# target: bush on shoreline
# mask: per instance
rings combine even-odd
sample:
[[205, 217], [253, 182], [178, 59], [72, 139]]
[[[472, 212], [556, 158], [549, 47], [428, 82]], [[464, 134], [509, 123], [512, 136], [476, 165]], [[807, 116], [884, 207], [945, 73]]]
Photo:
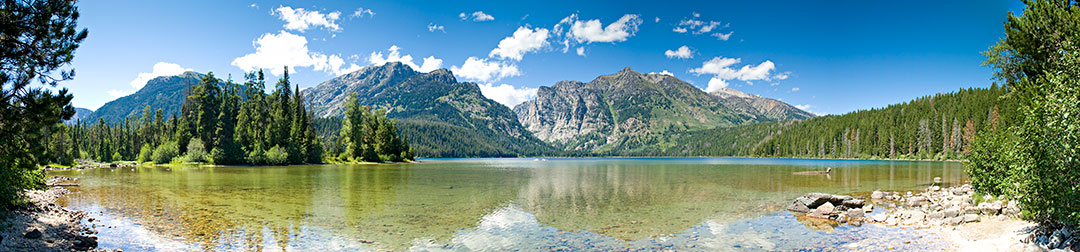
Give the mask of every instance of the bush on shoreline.
[[156, 164], [165, 164], [170, 162], [179, 155], [179, 150], [178, 146], [176, 142], [166, 142], [156, 148], [153, 152], [151, 159]]
[[968, 171], [978, 189], [988, 193], [1018, 196], [1025, 209], [1023, 217], [1039, 222], [1080, 226], [1080, 130], [1080, 79], [1080, 12], [1080, 8], [1069, 1], [1030, 0], [1020, 16], [1010, 15], [1005, 23], [1005, 37], [986, 52], [986, 63], [996, 68], [995, 76], [1007, 82], [1010, 91], [1003, 98], [1017, 103], [1016, 115], [1016, 120], [1004, 120], [992, 130], [980, 132]]

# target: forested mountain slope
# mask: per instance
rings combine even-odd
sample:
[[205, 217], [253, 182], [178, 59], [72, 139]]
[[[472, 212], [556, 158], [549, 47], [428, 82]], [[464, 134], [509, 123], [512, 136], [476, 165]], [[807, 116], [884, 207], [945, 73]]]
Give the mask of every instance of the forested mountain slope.
[[828, 115], [806, 120], [771, 122], [732, 127], [674, 133], [667, 136], [664, 144], [638, 149], [630, 154], [637, 155], [706, 156], [756, 156], [779, 157], [850, 158], [962, 158], [977, 131], [1010, 120], [1013, 105], [999, 98], [1006, 93], [1006, 88], [995, 85], [988, 88], [971, 88], [949, 93], [923, 97], [907, 102], [874, 109], [862, 110], [841, 115]]

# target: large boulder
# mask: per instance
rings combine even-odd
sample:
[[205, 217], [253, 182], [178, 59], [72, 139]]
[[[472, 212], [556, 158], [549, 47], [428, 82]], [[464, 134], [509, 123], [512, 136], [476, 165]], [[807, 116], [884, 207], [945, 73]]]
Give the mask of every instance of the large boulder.
[[831, 203], [827, 202], [820, 206], [810, 211], [807, 215], [809, 217], [819, 218], [826, 219], [830, 218], [835, 208]]
[[837, 195], [822, 193], [809, 193], [795, 199], [787, 208], [789, 210], [795, 212], [806, 213], [813, 209], [815, 209], [824, 204], [829, 203], [833, 206], [844, 206], [845, 209], [862, 207], [865, 203], [863, 200], [858, 200], [846, 195]]

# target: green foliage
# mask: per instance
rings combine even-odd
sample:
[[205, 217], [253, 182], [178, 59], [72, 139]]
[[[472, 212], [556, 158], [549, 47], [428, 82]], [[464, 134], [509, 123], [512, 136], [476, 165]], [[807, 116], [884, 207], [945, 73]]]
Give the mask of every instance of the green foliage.
[[369, 107], [360, 105], [355, 93], [348, 98], [346, 105], [345, 118], [342, 122], [340, 134], [343, 151], [339, 157], [343, 159], [360, 160], [371, 162], [399, 162], [413, 157], [412, 150], [403, 136], [399, 136], [399, 131], [396, 125], [396, 120], [387, 118], [384, 109], [371, 111]]
[[164, 164], [169, 163], [175, 158], [179, 155], [179, 150], [177, 142], [167, 142], [155, 148], [151, 156], [152, 161], [156, 164]]
[[123, 160], [123, 156], [118, 152], [114, 152], [111, 159], [113, 161], [121, 161]]
[[270, 149], [265, 152], [264, 156], [267, 164], [276, 165], [286, 164], [289, 162], [288, 155], [289, 155], [285, 149], [279, 146], [275, 145]]
[[[78, 10], [73, 0], [42, 0], [38, 1], [4, 1], [0, 10], [0, 79], [0, 207], [9, 207], [23, 203], [21, 190], [38, 188], [44, 184], [44, 176], [39, 166], [47, 162], [50, 156], [47, 137], [58, 128], [58, 124], [72, 117], [76, 113], [70, 102], [73, 97], [63, 87], [55, 95], [49, 88], [74, 77], [75, 69], [63, 70], [73, 59], [75, 51], [87, 35], [86, 29], [77, 29]], [[67, 161], [73, 152], [68, 151], [51, 155]]]
[[208, 154], [205, 149], [205, 147], [200, 139], [195, 138], [188, 142], [190, 143], [187, 146], [187, 151], [182, 159], [186, 162], [206, 162], [208, 159]]
[[141, 163], [150, 161], [152, 156], [153, 150], [149, 143], [146, 143], [141, 147], [137, 158], [137, 162]]
[[[620, 149], [600, 149], [597, 154], [606, 155], [699, 156], [759, 156], [782, 157], [837, 158], [889, 158], [956, 159], [963, 158], [970, 150], [969, 145], [974, 139], [977, 129], [986, 128], [991, 119], [988, 115], [995, 106], [1015, 107], [1008, 102], [997, 99], [1007, 91], [995, 85], [988, 88], [977, 88], [965, 89], [955, 92], [924, 97], [901, 104], [838, 115], [828, 115], [801, 121], [797, 120], [751, 124], [715, 129], [654, 133], [643, 137], [622, 139], [615, 141], [641, 141], [634, 148]], [[584, 140], [607, 141], [599, 134], [578, 138]]]
[[1008, 83], [1010, 90], [1004, 99], [1014, 101], [1018, 106], [1013, 110], [1017, 115], [1016, 120], [1007, 120], [997, 128], [981, 132], [969, 169], [973, 177], [973, 182], [980, 191], [1018, 196], [1025, 209], [1024, 216], [1040, 222], [1053, 222], [1070, 225], [1080, 225], [1080, 171], [1080, 100], [1080, 44], [1080, 8], [1073, 1], [1057, 1], [1036, 0], [1024, 1], [1027, 5], [1020, 16], [1010, 14], [1005, 23], [1005, 37], [986, 52], [986, 63], [996, 69], [995, 75]]
[[[262, 71], [245, 75], [246, 80], [243, 85], [216, 79], [212, 73], [201, 75], [202, 79], [189, 92], [180, 114], [166, 120], [161, 109], [154, 110], [149, 106], [144, 107], [140, 117], [130, 115], [117, 122], [110, 122], [100, 119], [94, 124], [76, 124], [54, 130], [50, 137], [49, 153], [52, 160], [65, 160], [74, 153], [87, 153], [86, 158], [105, 162], [113, 160], [116, 152], [123, 158], [133, 158], [141, 155], [140, 146], [161, 146], [164, 142], [174, 141], [179, 153], [184, 153], [181, 160], [188, 162], [211, 162], [215, 164], [264, 164], [268, 162], [266, 154], [268, 146], [281, 146], [290, 156], [286, 163], [321, 163], [323, 154], [323, 145], [315, 131], [310, 117], [303, 105], [302, 98], [290, 91], [274, 91], [277, 96], [265, 94]], [[275, 116], [287, 114], [292, 120], [283, 125]], [[287, 77], [283, 77], [280, 88], [289, 89]]]

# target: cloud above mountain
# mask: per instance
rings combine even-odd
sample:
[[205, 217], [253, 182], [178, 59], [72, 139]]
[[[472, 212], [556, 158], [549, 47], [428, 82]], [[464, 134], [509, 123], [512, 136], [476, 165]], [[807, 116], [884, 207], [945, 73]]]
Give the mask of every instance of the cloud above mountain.
[[510, 63], [494, 61], [490, 61], [487, 59], [483, 59], [476, 57], [470, 57], [460, 66], [452, 66], [451, 71], [456, 75], [463, 78], [483, 82], [493, 82], [503, 78], [521, 75], [521, 73], [516, 65]]
[[[699, 75], [711, 74], [713, 77], [709, 81], [706, 91], [712, 91], [721, 88], [728, 87], [728, 80], [737, 80], [749, 82], [760, 80], [772, 80], [771, 72], [775, 70], [775, 65], [772, 61], [767, 60], [756, 65], [747, 64], [737, 69], [731, 67], [741, 62], [740, 58], [715, 57], [703, 63], [701, 67], [690, 69], [689, 72]], [[782, 77], [786, 78], [786, 72]]]
[[519, 104], [535, 97], [538, 89], [536, 88], [520, 88], [507, 84], [496, 85], [488, 83], [478, 85], [483, 95], [487, 97], [511, 108]]
[[[342, 30], [340, 26], [335, 22], [341, 17], [341, 12], [337, 11], [326, 13], [310, 10], [306, 10], [303, 8], [294, 8], [286, 6], [281, 6], [274, 10], [273, 14], [277, 16], [282, 20], [286, 22], [282, 27], [288, 30], [303, 32], [309, 29], [321, 27], [332, 32], [337, 32]], [[375, 15], [372, 11], [370, 15]]]
[[[192, 71], [192, 69], [184, 68], [177, 64], [165, 62], [158, 62], [153, 65], [151, 73], [139, 73], [129, 84], [136, 89], [140, 89], [150, 80], [157, 77], [166, 76], [172, 76], [179, 75], [187, 71]], [[110, 95], [114, 93], [110, 91]]]
[[403, 54], [400, 52], [401, 48], [393, 44], [387, 51], [385, 55], [380, 51], [372, 52], [367, 59], [371, 65], [381, 65], [390, 62], [400, 62], [413, 68], [414, 70], [422, 72], [429, 72], [438, 69], [442, 67], [442, 59], [435, 58], [434, 56], [430, 56], [423, 59], [422, 65], [418, 65], [413, 62], [413, 57], [408, 54]]
[[625, 14], [619, 19], [605, 26], [599, 19], [585, 20], [579, 20], [577, 14], [573, 14], [561, 20], [554, 30], [561, 31], [563, 25], [570, 25], [566, 34], [567, 39], [572, 39], [579, 43], [608, 42], [617, 42], [626, 41], [629, 37], [634, 36], [637, 31], [639, 26], [643, 23], [642, 19], [636, 14]]
[[547, 45], [548, 46], [549, 30], [544, 28], [536, 28], [520, 27], [511, 35], [501, 40], [496, 48], [489, 53], [488, 57], [498, 57], [504, 59], [510, 59], [520, 61], [525, 53], [534, 52]]
[[286, 31], [280, 31], [276, 34], [265, 33], [254, 41], [255, 52], [244, 55], [234, 59], [231, 64], [240, 68], [245, 71], [253, 71], [259, 69], [270, 69], [270, 73], [276, 76], [284, 74], [284, 67], [288, 67], [290, 72], [295, 72], [297, 67], [310, 67], [317, 71], [322, 71], [339, 75], [346, 73], [350, 69], [355, 69], [359, 67], [354, 64], [347, 67], [343, 59], [337, 55], [331, 55], [310, 51], [307, 45], [308, 41], [306, 37], [290, 33]]
[[669, 58], [673, 58], [686, 59], [693, 58], [693, 51], [688, 46], [684, 45], [675, 50], [666, 50], [664, 54]]

